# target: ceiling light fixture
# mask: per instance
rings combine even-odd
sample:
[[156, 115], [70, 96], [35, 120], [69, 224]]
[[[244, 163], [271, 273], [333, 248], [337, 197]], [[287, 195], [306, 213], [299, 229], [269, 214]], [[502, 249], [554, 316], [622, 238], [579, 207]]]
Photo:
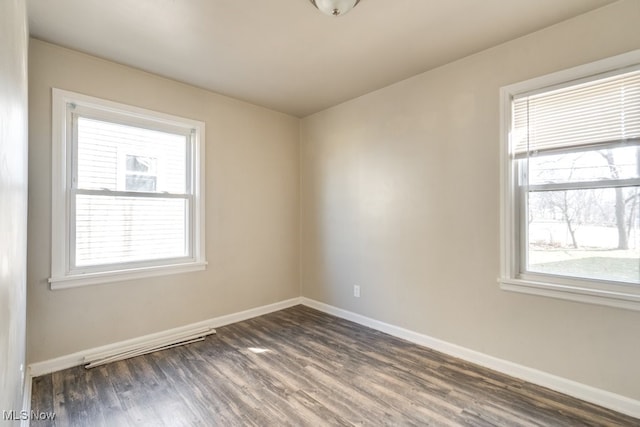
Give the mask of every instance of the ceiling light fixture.
[[356, 6], [361, 0], [310, 0], [313, 5], [318, 9], [324, 13], [328, 15], [337, 16], [344, 15]]

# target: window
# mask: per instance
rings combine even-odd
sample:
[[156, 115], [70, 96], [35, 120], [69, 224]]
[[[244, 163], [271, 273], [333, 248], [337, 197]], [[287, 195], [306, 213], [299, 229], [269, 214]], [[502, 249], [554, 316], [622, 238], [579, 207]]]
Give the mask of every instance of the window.
[[204, 256], [204, 223], [203, 174], [200, 164], [203, 154], [204, 123], [167, 115], [60, 90], [53, 89], [53, 128], [52, 275], [50, 282], [53, 289], [204, 269], [206, 264]]
[[502, 180], [502, 262], [501, 285], [502, 289], [640, 310], [640, 50], [624, 55], [507, 87], [502, 89], [503, 129]]

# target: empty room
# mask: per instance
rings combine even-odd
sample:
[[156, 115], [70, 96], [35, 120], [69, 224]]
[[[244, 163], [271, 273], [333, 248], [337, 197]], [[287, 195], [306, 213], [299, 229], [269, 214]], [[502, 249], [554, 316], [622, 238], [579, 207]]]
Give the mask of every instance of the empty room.
[[539, 426], [640, 426], [640, 0], [444, 0], [0, 0], [0, 426], [322, 426], [326, 425]]

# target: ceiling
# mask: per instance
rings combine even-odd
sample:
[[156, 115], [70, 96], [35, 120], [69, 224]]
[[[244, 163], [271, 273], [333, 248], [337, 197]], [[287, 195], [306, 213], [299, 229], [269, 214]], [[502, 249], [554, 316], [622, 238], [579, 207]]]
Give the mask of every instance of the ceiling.
[[511, 39], [521, 36], [615, 1], [609, 0], [364, 0], [350, 13], [336, 18], [322, 14], [305, 0], [28, 0], [30, 32], [34, 37], [300, 117], [305, 116]]

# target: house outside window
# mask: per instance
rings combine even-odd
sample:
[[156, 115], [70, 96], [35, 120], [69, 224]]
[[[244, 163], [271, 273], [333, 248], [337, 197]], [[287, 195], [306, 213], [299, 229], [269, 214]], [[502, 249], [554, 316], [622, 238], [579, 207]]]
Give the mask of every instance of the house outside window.
[[640, 310], [640, 52], [636, 51], [606, 60], [502, 88], [503, 133], [502, 156], [502, 257], [501, 288], [509, 290]]
[[204, 123], [54, 89], [53, 121], [54, 125], [53, 187], [52, 274], [50, 281], [53, 289], [203, 269], [206, 264], [204, 253], [204, 223], [203, 172], [200, 164], [203, 154]]
[[126, 154], [126, 170], [125, 191], [147, 191], [152, 192], [156, 191], [157, 183], [157, 158], [134, 155]]

